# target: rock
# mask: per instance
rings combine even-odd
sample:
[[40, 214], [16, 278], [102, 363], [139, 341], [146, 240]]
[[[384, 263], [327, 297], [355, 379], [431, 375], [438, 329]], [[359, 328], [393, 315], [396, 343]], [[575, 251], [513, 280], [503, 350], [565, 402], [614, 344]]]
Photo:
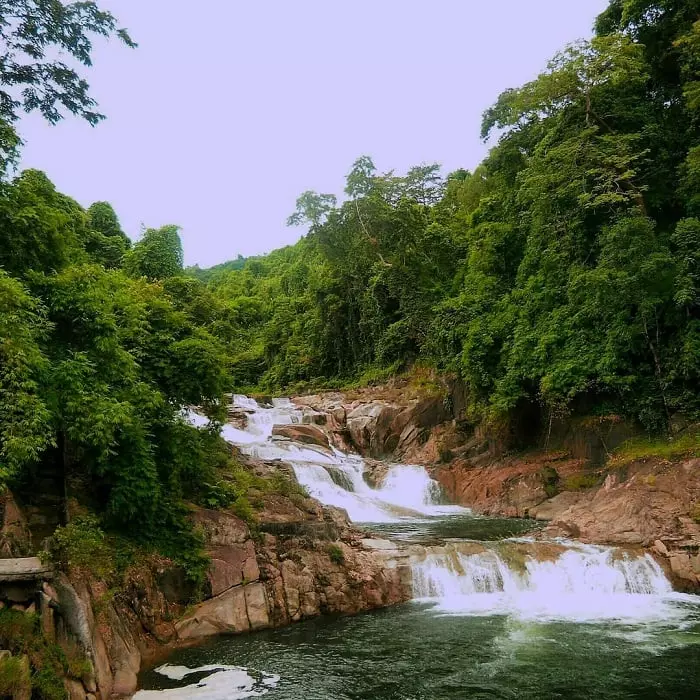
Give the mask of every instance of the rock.
[[270, 626], [267, 600], [264, 586], [260, 582], [244, 586], [247, 614], [251, 630], [257, 630], [266, 628]]
[[208, 552], [211, 557], [211, 563], [208, 575], [211, 588], [211, 594], [215, 597], [232, 587], [244, 582], [248, 583], [257, 580], [260, 572], [257, 564], [255, 548], [252, 540], [248, 540], [244, 543], [223, 547], [210, 548]]
[[662, 541], [657, 539], [654, 543], [653, 548], [659, 555], [663, 556], [668, 557], [669, 553], [668, 549]]
[[12, 696], [12, 700], [31, 700], [32, 691], [31, 686], [31, 669], [29, 657], [25, 655], [20, 657], [20, 678], [16, 682], [15, 691]]
[[173, 603], [185, 604], [192, 599], [196, 591], [196, 585], [189, 580], [184, 569], [178, 566], [170, 566], [160, 570], [157, 576], [157, 584], [166, 601]]
[[194, 611], [176, 623], [176, 629], [179, 639], [184, 640], [199, 638], [226, 633], [238, 633], [248, 631], [251, 627], [248, 619], [244, 587], [239, 586], [231, 589], [219, 596], [211, 599], [197, 606]]
[[203, 529], [206, 541], [209, 546], [226, 546], [243, 543], [250, 538], [250, 530], [244, 521], [229, 513], [201, 508], [195, 511], [192, 516], [193, 523]]
[[557, 519], [563, 513], [581, 500], [582, 496], [581, 492], [565, 491], [539, 505], [529, 510], [529, 515], [537, 520], [544, 521], [549, 521]]
[[10, 658], [12, 655], [10, 651], [5, 649], [1, 650], [0, 651], [0, 662], [1, 662], [5, 659]]
[[367, 538], [361, 540], [361, 545], [367, 549], [374, 550], [396, 550], [397, 546], [395, 543], [388, 540], [375, 538]]
[[10, 491], [6, 490], [0, 497], [0, 557], [22, 557], [31, 552], [32, 547], [31, 534], [24, 516]]
[[45, 638], [51, 642], [55, 641], [55, 630], [54, 611], [51, 605], [51, 599], [43, 590], [39, 594], [39, 601], [40, 621], [42, 632]]
[[280, 438], [286, 438], [295, 442], [316, 446], [328, 449], [330, 448], [328, 435], [321, 428], [316, 425], [297, 424], [274, 425], [272, 432], [272, 436]]
[[86, 700], [86, 693], [82, 683], [79, 681], [72, 679], [67, 679], [64, 681], [69, 700]]

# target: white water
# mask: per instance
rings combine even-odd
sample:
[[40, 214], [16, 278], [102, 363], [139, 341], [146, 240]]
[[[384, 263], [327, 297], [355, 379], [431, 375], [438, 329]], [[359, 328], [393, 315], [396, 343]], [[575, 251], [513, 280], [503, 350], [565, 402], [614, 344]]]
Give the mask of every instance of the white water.
[[414, 596], [418, 600], [434, 603], [437, 611], [449, 614], [468, 615], [506, 614], [522, 619], [542, 621], [553, 620], [567, 620], [581, 622], [612, 620], [631, 622], [678, 619], [685, 615], [681, 603], [697, 606], [697, 597], [675, 594], [659, 565], [647, 554], [632, 554], [609, 548], [568, 542], [564, 550], [553, 560], [551, 553], [545, 553], [546, 560], [537, 559], [537, 543], [533, 544], [523, 564], [518, 567], [509, 566], [505, 557], [495, 547], [478, 553], [460, 552], [458, 544], [441, 548], [429, 548], [426, 557], [412, 565]]
[[[247, 424], [243, 430], [228, 424], [223, 427], [221, 436], [250, 456], [267, 461], [282, 460], [291, 465], [300, 484], [307, 488], [310, 494], [324, 504], [344, 508], [353, 522], [398, 522], [406, 518], [415, 519], [457, 512], [469, 512], [460, 507], [439, 505], [440, 488], [423, 467], [414, 465], [392, 465], [381, 488], [373, 489], [364, 480], [365, 463], [361, 457], [344, 453], [338, 450], [298, 444], [272, 435], [273, 427], [279, 425], [298, 424], [304, 422], [304, 411], [295, 406], [289, 399], [274, 399], [271, 407], [261, 407], [255, 400], [239, 395], [233, 395], [233, 408], [247, 416]], [[197, 414], [189, 413], [188, 418], [194, 425], [205, 425], [208, 420]]]
[[210, 665], [192, 669], [184, 666], [174, 666], [166, 664], [156, 669], [156, 672], [172, 680], [182, 681], [195, 674], [204, 675], [201, 679], [184, 687], [167, 690], [140, 691], [134, 696], [135, 700], [156, 700], [162, 698], [170, 698], [186, 700], [200, 698], [210, 700], [242, 700], [265, 695], [278, 684], [280, 677], [274, 674], [254, 672], [257, 677], [253, 676], [248, 669], [238, 667], [221, 665]]

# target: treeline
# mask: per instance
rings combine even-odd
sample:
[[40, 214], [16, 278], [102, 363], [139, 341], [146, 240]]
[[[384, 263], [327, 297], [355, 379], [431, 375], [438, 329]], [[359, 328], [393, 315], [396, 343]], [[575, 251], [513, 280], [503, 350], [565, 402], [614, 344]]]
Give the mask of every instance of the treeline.
[[541, 419], [573, 412], [619, 414], [636, 419], [650, 431], [670, 431], [677, 413], [697, 419], [700, 409], [700, 4], [697, 0], [614, 0], [596, 22], [594, 39], [566, 47], [532, 83], [504, 92], [484, 116], [482, 137], [498, 139], [488, 157], [474, 172], [458, 171], [442, 179], [436, 166], [419, 166], [402, 176], [378, 173], [369, 157], [361, 157], [350, 171], [342, 205], [331, 195], [305, 192], [289, 223], [309, 225], [309, 234], [296, 245], [245, 263], [242, 270], [216, 275], [207, 288], [209, 319], [201, 318], [226, 344], [235, 386], [274, 390], [317, 386], [380, 368], [397, 369], [418, 359], [462, 376], [469, 390], [471, 418], [501, 424], [525, 414]]

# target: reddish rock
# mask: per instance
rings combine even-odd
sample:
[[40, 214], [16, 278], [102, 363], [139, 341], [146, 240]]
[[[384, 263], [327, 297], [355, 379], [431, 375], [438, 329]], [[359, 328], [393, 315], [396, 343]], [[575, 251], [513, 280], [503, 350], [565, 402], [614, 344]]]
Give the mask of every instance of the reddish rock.
[[307, 424], [288, 424], [283, 425], [274, 425], [272, 432], [272, 436], [286, 438], [295, 442], [316, 446], [328, 449], [330, 448], [329, 439], [325, 431], [317, 425]]
[[250, 537], [250, 530], [244, 521], [230, 513], [199, 508], [192, 515], [193, 522], [202, 528], [208, 545], [213, 546], [226, 546], [245, 543]]

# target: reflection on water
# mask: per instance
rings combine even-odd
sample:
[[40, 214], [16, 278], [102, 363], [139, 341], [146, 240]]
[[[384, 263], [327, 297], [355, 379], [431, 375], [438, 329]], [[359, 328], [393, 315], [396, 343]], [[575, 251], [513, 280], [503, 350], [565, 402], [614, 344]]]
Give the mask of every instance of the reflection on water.
[[483, 541], [493, 541], [532, 532], [542, 527], [542, 522], [523, 519], [482, 517], [474, 515], [468, 511], [462, 513], [444, 516], [427, 517], [388, 523], [363, 523], [361, 527], [368, 532], [400, 542], [428, 544], [437, 543], [449, 539], [463, 539]]

